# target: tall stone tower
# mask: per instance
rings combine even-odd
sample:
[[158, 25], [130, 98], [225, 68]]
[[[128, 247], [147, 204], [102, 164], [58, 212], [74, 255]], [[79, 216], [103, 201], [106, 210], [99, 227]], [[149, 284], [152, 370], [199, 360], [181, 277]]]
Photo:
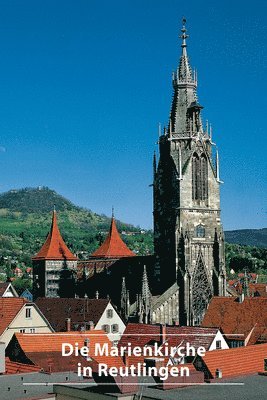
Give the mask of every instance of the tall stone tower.
[[179, 289], [179, 325], [197, 325], [201, 322], [210, 299], [214, 295], [225, 295], [225, 279], [224, 236], [220, 216], [220, 184], [218, 150], [212, 139], [212, 132], [208, 125], [204, 128], [202, 123], [201, 114], [203, 107], [199, 104], [197, 96], [197, 73], [192, 71], [187, 53], [187, 30], [183, 19], [182, 36], [182, 53], [177, 71], [173, 75], [173, 97], [168, 127], [159, 136], [159, 159], [158, 163], [154, 154], [154, 240], [156, 264], [155, 271], [161, 291], [165, 290], [177, 281]]
[[39, 297], [75, 297], [75, 283], [73, 275], [77, 268], [77, 257], [69, 250], [60, 233], [57, 222], [56, 210], [53, 211], [51, 228], [45, 242], [38, 253], [32, 258], [33, 264], [33, 294], [34, 300]]

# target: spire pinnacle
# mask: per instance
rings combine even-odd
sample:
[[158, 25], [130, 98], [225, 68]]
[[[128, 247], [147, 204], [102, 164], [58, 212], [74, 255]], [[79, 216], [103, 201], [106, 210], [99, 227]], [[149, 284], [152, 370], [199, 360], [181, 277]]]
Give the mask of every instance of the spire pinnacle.
[[112, 206], [112, 220], [114, 217], [114, 206]]
[[178, 36], [182, 39], [182, 43], [181, 47], [184, 48], [187, 46], [186, 41], [186, 39], [190, 36], [185, 32], [187, 32], [186, 25], [186, 19], [187, 18], [183, 17], [182, 22], [183, 25], [181, 30], [182, 34], [182, 35]]

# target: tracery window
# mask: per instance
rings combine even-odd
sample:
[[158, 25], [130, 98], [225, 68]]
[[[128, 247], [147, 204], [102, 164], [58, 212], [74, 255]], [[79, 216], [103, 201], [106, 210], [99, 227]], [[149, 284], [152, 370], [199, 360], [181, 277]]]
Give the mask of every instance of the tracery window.
[[203, 154], [199, 157], [197, 153], [194, 153], [192, 159], [192, 199], [195, 200], [206, 200], [208, 197], [208, 163], [205, 154]]
[[199, 172], [199, 158], [197, 154], [196, 153], [193, 155], [192, 162], [192, 199], [195, 200], [199, 199], [199, 177], [200, 179]]
[[198, 260], [193, 277], [192, 286], [192, 307], [194, 322], [195, 325], [199, 325], [203, 318], [209, 302], [211, 297], [212, 297], [212, 293], [206, 272], [202, 257], [199, 257]]
[[201, 195], [200, 199], [202, 200], [206, 200], [208, 197], [208, 166], [206, 156], [203, 154], [202, 153], [200, 160], [200, 173]]

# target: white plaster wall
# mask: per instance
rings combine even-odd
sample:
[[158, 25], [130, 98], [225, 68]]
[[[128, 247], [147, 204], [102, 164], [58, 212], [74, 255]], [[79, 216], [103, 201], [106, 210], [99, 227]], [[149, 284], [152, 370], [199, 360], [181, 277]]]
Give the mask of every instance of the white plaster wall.
[[220, 340], [221, 342], [221, 349], [229, 349], [229, 347], [225, 339], [224, 338], [224, 337], [218, 329], [218, 331], [216, 335], [213, 340], [209, 349], [209, 351], [216, 350], [216, 341]]
[[[115, 309], [114, 308], [111, 303], [109, 303], [106, 308], [97, 324], [96, 323], [95, 330], [102, 329], [103, 324], [104, 325], [109, 325], [110, 327], [110, 333], [106, 336], [108, 336], [109, 340], [112, 342], [120, 340], [121, 337], [126, 327], [126, 326]], [[118, 332], [114, 334], [111, 333], [112, 332], [111, 327], [114, 324], [118, 324]], [[113, 310], [113, 317], [108, 319], [107, 314], [107, 310], [110, 310], [109, 309]]]
[[[11, 339], [14, 333], [20, 333], [20, 329], [25, 329], [25, 333], [30, 333], [30, 329], [35, 329], [35, 333], [49, 333], [53, 331], [39, 312], [33, 305], [27, 305], [25, 304], [16, 316], [9, 326], [0, 337], [0, 341], [5, 342], [6, 346], [7, 346]], [[26, 318], [26, 308], [31, 308], [31, 318]]]

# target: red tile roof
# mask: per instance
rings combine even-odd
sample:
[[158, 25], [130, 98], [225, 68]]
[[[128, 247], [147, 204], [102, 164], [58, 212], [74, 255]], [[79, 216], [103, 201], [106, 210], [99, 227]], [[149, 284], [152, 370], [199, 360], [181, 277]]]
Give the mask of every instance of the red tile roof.
[[[169, 344], [169, 346], [173, 346], [177, 345], [183, 341], [191, 343], [195, 347], [203, 346], [207, 349], [209, 348], [218, 330], [217, 328], [190, 327], [170, 326], [166, 326], [166, 340]], [[160, 325], [153, 325], [133, 323], [129, 323], [126, 328], [122, 337], [118, 345], [125, 346], [129, 341], [133, 344], [142, 346], [145, 345], [152, 340], [160, 341], [161, 337], [161, 329]]]
[[202, 327], [217, 327], [222, 329], [225, 334], [244, 334], [244, 340], [254, 326], [257, 324], [262, 327], [267, 327], [267, 298], [259, 297], [245, 297], [243, 302], [239, 302], [239, 298], [231, 297], [213, 297], [209, 305], [202, 323]]
[[5, 331], [18, 313], [27, 301], [23, 298], [19, 298], [13, 297], [11, 298], [7, 297], [3, 297], [5, 298], [0, 298], [0, 336]]
[[97, 259], [93, 259], [85, 261], [78, 261], [77, 270], [77, 279], [83, 279], [83, 275], [85, 271], [86, 273], [86, 277], [87, 279], [92, 277], [96, 272], [96, 274], [100, 273], [114, 265], [118, 260], [119, 259], [111, 259], [107, 258], [109, 259]]
[[110, 230], [108, 235], [103, 243], [91, 256], [92, 257], [103, 258], [118, 258], [135, 256], [135, 255], [127, 246], [123, 241], [121, 238], [119, 233], [117, 229], [114, 217], [112, 217], [111, 222]]
[[[249, 296], [252, 297], [260, 296], [263, 297], [267, 297], [267, 284], [265, 283], [249, 283]], [[234, 279], [228, 281], [229, 286], [235, 290], [236, 294], [240, 294], [244, 291], [242, 282], [236, 279]]]
[[5, 374], [11, 374], [36, 372], [40, 371], [41, 368], [37, 366], [33, 365], [20, 363], [12, 361], [7, 357], [5, 359], [6, 369]]
[[38, 334], [27, 334], [15, 333], [7, 348], [6, 353], [10, 358], [12, 360], [17, 361], [22, 359], [39, 366], [46, 371], [55, 372], [72, 370], [77, 371], [77, 362], [81, 362], [83, 366], [90, 365], [90, 362], [85, 359], [87, 358], [80, 356], [62, 356], [62, 343], [71, 343], [74, 347], [77, 342], [79, 348], [85, 345], [85, 340], [89, 338], [89, 355], [92, 360], [92, 363], [104, 363], [111, 367], [112, 365], [117, 367], [125, 365], [120, 357], [94, 355], [96, 342], [102, 345], [106, 343], [110, 349], [111, 343], [104, 331], [98, 330], [92, 330], [94, 331], [60, 333]]
[[[205, 356], [201, 358], [208, 370], [211, 378], [216, 378], [216, 369], [220, 369], [222, 372], [222, 378], [252, 374], [255, 374], [259, 371], [263, 371], [264, 362], [264, 358], [266, 358], [267, 352], [267, 344], [259, 344], [250, 346], [235, 348], [224, 350], [218, 350], [207, 352]], [[196, 362], [197, 370], [198, 368], [197, 364]]]
[[267, 284], [265, 283], [251, 283], [250, 282], [249, 287], [250, 296], [256, 296], [267, 297]]
[[35, 260], [77, 260], [77, 258], [68, 248], [63, 239], [61, 235], [57, 224], [57, 220], [56, 211], [53, 211], [52, 223], [50, 232], [44, 244], [40, 250], [32, 259]]
[[[175, 347], [179, 345], [189, 343], [196, 348], [202, 346], [207, 350], [208, 350], [218, 330], [217, 328], [186, 327], [172, 326], [166, 326], [166, 337], [164, 343], [168, 343], [169, 347]], [[152, 325], [133, 323], [129, 323], [126, 328], [119, 343], [119, 347], [126, 346], [130, 341], [132, 348], [135, 346], [145, 347], [147, 345], [152, 345], [156, 342], [161, 342], [162, 338], [161, 333], [161, 325]], [[139, 357], [133, 356], [129, 357], [129, 364], [136, 364], [143, 361], [144, 356], [141, 361]], [[170, 358], [166, 357], [165, 362]]]
[[56, 332], [66, 331], [66, 319], [71, 318], [71, 330], [80, 330], [80, 328], [91, 321], [96, 325], [110, 301], [106, 299], [68, 298], [39, 298], [35, 301], [38, 307]]
[[1, 298], [4, 294], [10, 283], [11, 282], [0, 282], [0, 296]]

